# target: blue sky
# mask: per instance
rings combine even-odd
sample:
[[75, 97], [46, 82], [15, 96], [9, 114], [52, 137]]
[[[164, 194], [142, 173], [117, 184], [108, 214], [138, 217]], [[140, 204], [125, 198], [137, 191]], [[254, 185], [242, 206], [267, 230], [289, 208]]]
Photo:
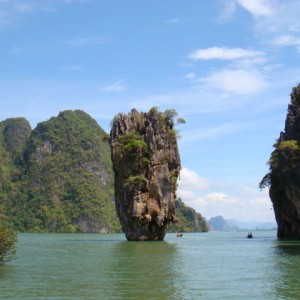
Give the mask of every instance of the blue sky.
[[274, 221], [274, 215], [267, 190], [260, 191], [257, 184], [268, 170], [267, 164], [273, 145], [284, 125], [290, 91], [299, 82], [300, 28], [300, 2], [293, 0], [214, 0], [210, 1], [154, 0], [149, 1], [127, 0], [0, 0], [0, 120], [12, 117], [25, 116], [34, 128], [38, 122], [44, 121], [66, 109], [82, 109], [91, 115], [105, 131], [109, 131], [112, 118], [119, 112], [128, 113], [133, 107], [144, 112], [155, 105], [161, 109], [174, 108], [188, 123], [180, 126], [181, 136], [179, 143], [182, 165], [178, 194], [184, 201], [208, 218], [221, 214], [225, 217], [248, 221]]

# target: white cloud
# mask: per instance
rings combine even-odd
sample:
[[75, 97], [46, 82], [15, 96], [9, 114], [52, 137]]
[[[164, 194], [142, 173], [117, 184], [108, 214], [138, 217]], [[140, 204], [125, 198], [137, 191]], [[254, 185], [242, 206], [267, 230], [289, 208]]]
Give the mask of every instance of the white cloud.
[[120, 79], [102, 88], [101, 91], [105, 93], [116, 93], [123, 92], [126, 88], [126, 86], [124, 84], [124, 80], [122, 80]]
[[201, 177], [195, 172], [186, 168], [182, 168], [180, 175], [180, 178], [179, 185], [182, 190], [196, 191], [206, 189], [209, 187], [209, 181]]
[[191, 59], [198, 60], [209, 60], [213, 59], [226, 60], [232, 60], [248, 58], [254, 58], [258, 56], [262, 56], [265, 54], [264, 53], [260, 51], [248, 50], [240, 48], [215, 47], [210, 47], [212, 48], [200, 49], [196, 50], [187, 56]]
[[245, 192], [246, 193], [241, 193], [235, 196], [222, 192], [215, 192], [211, 191], [213, 192], [202, 195], [200, 194], [192, 199], [181, 198], [188, 205], [192, 207], [201, 214], [208, 219], [218, 215], [222, 215], [226, 219], [234, 219], [244, 221], [260, 221], [264, 222], [269, 221], [274, 222], [274, 213], [272, 209], [272, 205], [270, 200], [268, 196], [263, 197], [257, 192], [255, 196], [253, 195], [249, 195]]
[[271, 207], [270, 199], [267, 197], [263, 197], [265, 198], [260, 198], [252, 199], [254, 200], [250, 201], [250, 204], [257, 206], [265, 206], [269, 208]]
[[218, 215], [222, 215], [227, 219], [234, 219], [248, 221], [274, 221], [274, 215], [271, 202], [268, 195], [268, 190], [260, 191], [256, 185], [254, 186], [251, 184], [232, 182], [219, 182], [215, 180], [209, 180], [200, 176], [194, 171], [184, 168], [183, 167], [181, 174], [181, 180], [178, 181], [179, 185], [177, 195], [180, 198], [189, 206], [193, 207], [197, 211], [207, 218], [213, 217]]
[[[259, 65], [262, 66], [266, 63], [267, 59], [265, 53], [261, 51], [250, 50], [241, 48], [211, 47], [212, 48], [198, 49], [187, 56], [191, 59], [198, 60], [222, 60], [231, 62], [231, 64], [220, 69], [215, 69], [206, 75], [200, 78], [196, 81], [199, 89], [204, 89], [212, 91], [217, 91], [223, 93], [223, 95], [227, 94], [246, 95], [261, 92], [266, 86], [266, 77], [263, 73], [259, 71]], [[189, 79], [196, 79], [195, 73], [191, 72], [186, 77]]]
[[46, 9], [45, 6], [42, 6], [35, 3], [29, 3], [21, 2], [17, 3], [17, 1], [14, 6], [14, 9], [18, 12], [24, 14], [35, 12], [40, 10], [44, 10]]
[[179, 186], [179, 188], [177, 192], [177, 197], [182, 199], [186, 202], [187, 201], [194, 201], [198, 197], [197, 193], [189, 190], [183, 189]]
[[277, 46], [282, 46], [280, 47], [289, 46], [295, 46], [297, 47], [299, 54], [300, 52], [300, 36], [297, 36], [293, 34], [284, 34], [286, 35], [282, 35], [275, 37], [272, 43]]
[[264, 16], [268, 16], [272, 15], [273, 12], [272, 5], [274, 2], [275, 1], [265, 0], [237, 0], [238, 3], [244, 8], [250, 12], [253, 16], [257, 17]]
[[260, 73], [255, 71], [238, 69], [224, 69], [212, 72], [207, 76], [200, 79], [199, 82], [200, 83], [211, 89], [217, 89], [225, 92], [244, 95], [254, 93], [260, 92], [266, 86], [266, 82], [264, 76]]
[[188, 21], [188, 20], [181, 18], [174, 18], [172, 19], [166, 20], [165, 23], [168, 24], [178, 24], [187, 23]]
[[205, 140], [227, 135], [228, 134], [235, 133], [244, 129], [246, 124], [238, 123], [225, 123], [218, 126], [209, 128], [203, 128], [187, 131], [185, 131], [185, 135], [181, 138], [183, 143], [194, 141], [193, 142], [201, 140]]
[[0, 29], [2, 29], [13, 25], [21, 20], [26, 16], [30, 14], [38, 13], [43, 12], [51, 12], [55, 11], [57, 4], [66, 4], [74, 2], [84, 2], [88, 0], [55, 0], [57, 1], [49, 0], [17, 0], [0, 0]]
[[300, 43], [300, 38], [290, 34], [285, 34], [287, 35], [282, 35], [275, 38], [273, 42], [274, 42], [275, 45], [283, 46], [294, 45], [299, 45]]
[[191, 72], [185, 75], [187, 76], [184, 76], [188, 79], [192, 80], [197, 78], [197, 75], [195, 73]]
[[236, 3], [251, 14], [254, 18], [254, 29], [258, 37], [262, 40], [264, 44], [269, 44], [282, 47], [282, 46], [297, 47], [299, 53], [300, 51], [299, 47], [300, 33], [300, 20], [299, 15], [300, 5], [300, 1], [288, 0], [283, 1], [275, 0], [236, 0]]
[[223, 193], [214, 192], [214, 193], [207, 194], [205, 197], [205, 205], [213, 205], [217, 206], [230, 205], [234, 204], [237, 205], [242, 205], [242, 202], [238, 199]]
[[221, 14], [218, 18], [217, 20], [220, 21], [226, 21], [230, 19], [236, 10], [237, 6], [237, 4], [235, 0], [231, 0], [231, 1], [228, 0], [224, 2], [224, 7]]

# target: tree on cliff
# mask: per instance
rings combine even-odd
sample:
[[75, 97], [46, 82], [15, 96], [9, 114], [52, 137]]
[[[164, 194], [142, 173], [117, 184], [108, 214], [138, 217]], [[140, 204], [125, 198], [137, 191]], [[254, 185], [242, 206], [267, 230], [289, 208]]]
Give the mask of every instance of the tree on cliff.
[[15, 231], [10, 227], [0, 223], [0, 264], [10, 261], [15, 258], [16, 250], [15, 245], [17, 241], [17, 235]]
[[259, 185], [262, 188], [269, 187], [269, 193], [273, 206], [278, 227], [277, 236], [280, 238], [300, 238], [300, 171], [299, 173], [300, 167], [300, 84], [293, 88], [291, 94], [291, 101], [289, 105], [285, 123], [285, 128], [284, 132], [281, 132], [279, 138], [273, 146], [275, 148], [271, 155], [269, 162], [268, 161], [270, 171], [265, 175]]

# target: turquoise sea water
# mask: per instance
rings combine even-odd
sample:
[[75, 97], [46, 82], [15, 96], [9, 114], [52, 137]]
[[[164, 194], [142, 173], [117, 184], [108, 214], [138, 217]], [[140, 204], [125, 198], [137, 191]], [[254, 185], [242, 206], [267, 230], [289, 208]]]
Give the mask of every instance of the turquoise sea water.
[[0, 267], [0, 299], [300, 299], [300, 242], [281, 242], [276, 239], [276, 233], [272, 231], [254, 232], [254, 239], [245, 239], [247, 232], [228, 232], [190, 233], [179, 239], [173, 234], [167, 234], [164, 242], [127, 242], [122, 234], [101, 235], [95, 234], [20, 234], [17, 252], [17, 259], [10, 263]]

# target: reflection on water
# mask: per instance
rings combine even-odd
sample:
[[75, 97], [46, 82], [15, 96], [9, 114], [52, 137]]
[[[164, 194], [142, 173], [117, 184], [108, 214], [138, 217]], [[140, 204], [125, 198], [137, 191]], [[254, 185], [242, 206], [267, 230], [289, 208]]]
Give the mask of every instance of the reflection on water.
[[108, 235], [68, 234], [22, 234], [20, 238], [17, 260], [8, 265], [0, 266], [0, 299], [84, 299], [183, 299], [175, 284], [178, 278], [178, 268], [177, 247], [176, 243], [162, 242], [126, 242], [123, 235]]
[[86, 234], [20, 234], [17, 252], [18, 258], [11, 263], [0, 267], [0, 299], [62, 299], [66, 300], [123, 299], [181, 300], [200, 299], [265, 299], [299, 299], [300, 291], [300, 242], [285, 242], [277, 241], [275, 232], [254, 232], [254, 239], [247, 239], [244, 232], [211, 232], [206, 234], [198, 233], [185, 234], [183, 238], [177, 238], [173, 235], [166, 235], [166, 242], [126, 242], [124, 235], [116, 234], [108, 235]]
[[111, 258], [106, 266], [109, 278], [116, 284], [115, 290], [107, 289], [107, 295], [113, 296], [117, 299], [181, 299], [180, 292], [177, 288], [176, 283], [178, 279], [178, 270], [176, 254], [176, 244], [165, 242], [120, 242], [113, 245], [111, 253]]
[[277, 241], [276, 244], [276, 249], [278, 253], [278, 255], [283, 256], [287, 255], [291, 256], [289, 255], [295, 256], [293, 255], [300, 256], [300, 241], [286, 240], [282, 240], [284, 241]]
[[276, 275], [275, 286], [276, 292], [278, 299], [299, 299], [300, 291], [300, 241], [278, 241], [275, 243], [274, 250], [273, 261]]

